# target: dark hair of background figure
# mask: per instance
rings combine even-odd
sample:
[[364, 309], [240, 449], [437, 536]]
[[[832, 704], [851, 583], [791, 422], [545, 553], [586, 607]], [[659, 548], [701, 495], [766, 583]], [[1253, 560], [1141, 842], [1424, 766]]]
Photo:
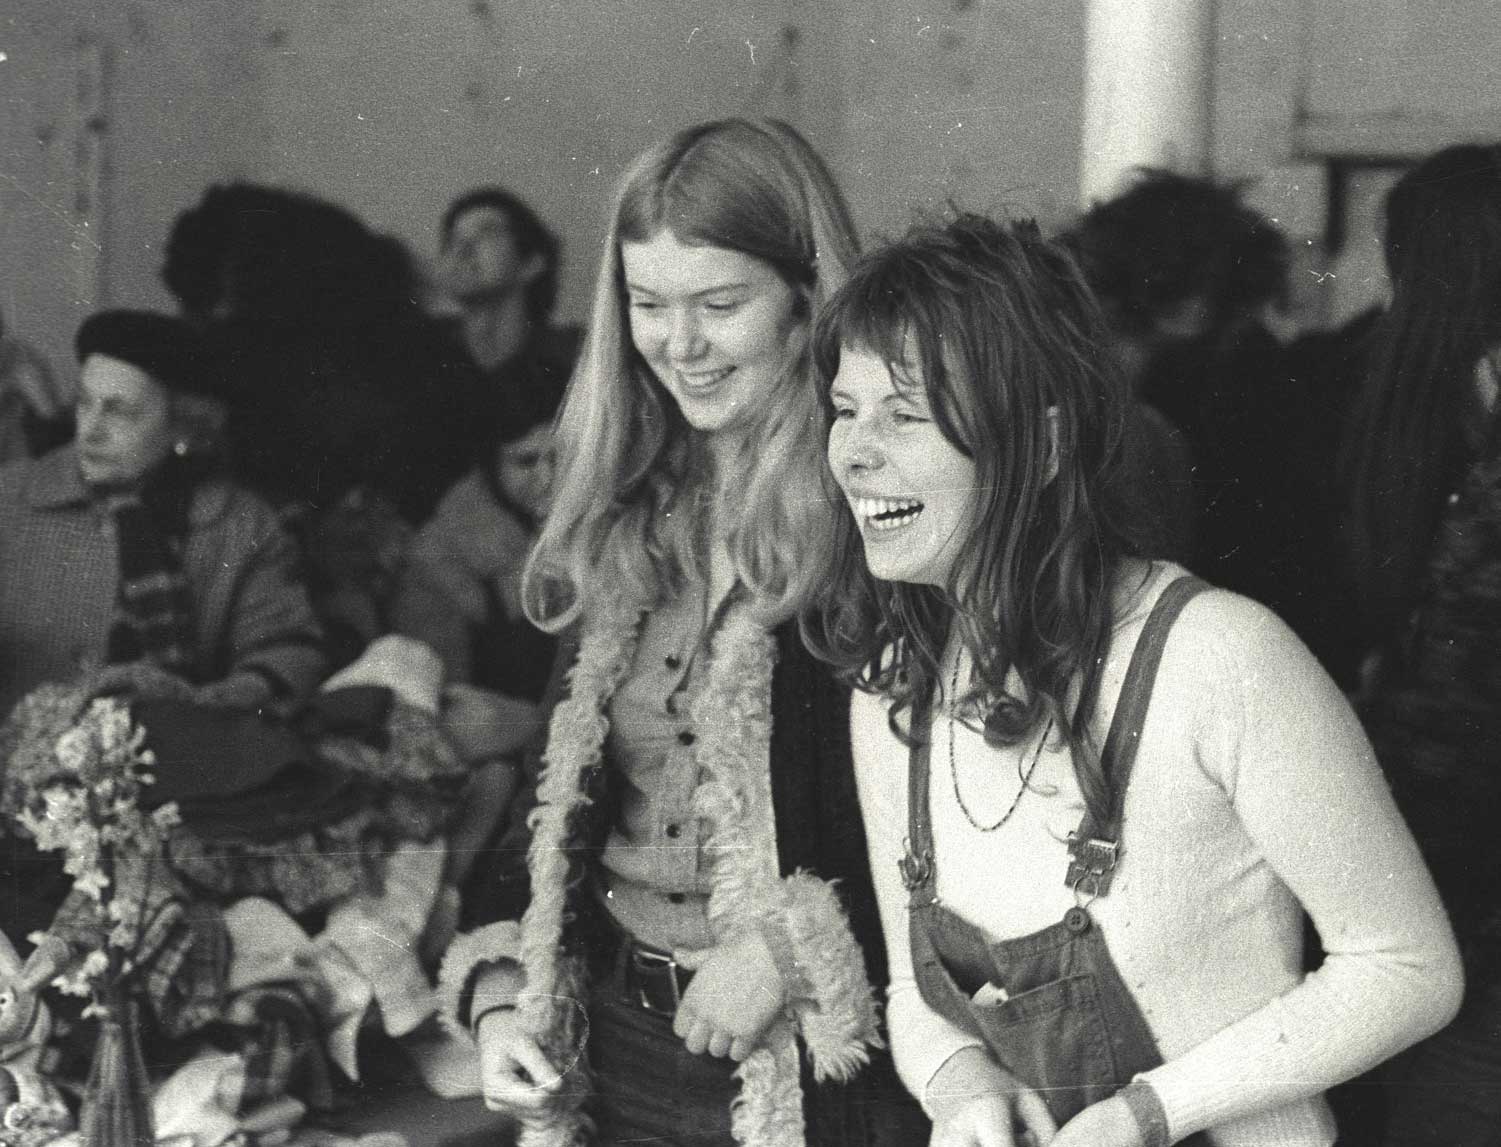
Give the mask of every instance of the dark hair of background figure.
[[1142, 168], [1138, 180], [1119, 197], [1093, 205], [1061, 239], [1076, 254], [1091, 285], [1112, 310], [1112, 318], [1127, 334], [1147, 334], [1160, 310], [1200, 295], [1209, 303], [1211, 325], [1218, 327], [1269, 303], [1285, 303], [1289, 254], [1285, 237], [1269, 220], [1242, 202], [1243, 184], [1224, 184], [1153, 168]]
[[234, 401], [229, 423], [231, 460], [238, 478], [278, 505], [334, 506], [351, 489], [364, 486], [386, 497], [410, 522], [422, 521], [468, 463], [483, 422], [473, 414], [479, 387], [471, 364], [419, 305], [416, 270], [401, 242], [371, 230], [352, 211], [301, 192], [239, 182], [210, 187], [200, 201], [177, 216], [169, 236], [161, 275], [186, 315], [203, 325], [218, 346]]
[[[977, 668], [977, 702], [989, 741], [1009, 745], [1029, 736], [1047, 717], [1057, 719], [1081, 765], [1081, 785], [1092, 806], [1105, 798], [1104, 783], [1087, 730], [1112, 625], [1111, 588], [1119, 557], [1129, 549], [1109, 496], [1119, 458], [1124, 416], [1124, 383], [1105, 347], [1104, 317], [1072, 259], [1028, 221], [1006, 225], [962, 213], [945, 225], [924, 224], [862, 260], [817, 323], [813, 346], [826, 418], [834, 417], [828, 393], [844, 348], [858, 348], [886, 359], [898, 384], [918, 385], [902, 364], [916, 364], [938, 428], [976, 467], [977, 519], [953, 568], [974, 573], [962, 586], [956, 572], [945, 587], [879, 582], [868, 572], [852, 516], [839, 514], [836, 570], [818, 616], [805, 622], [805, 639], [860, 684], [894, 697], [892, 728], [905, 739], [896, 718], [937, 683], [951, 608]], [[1049, 479], [1050, 407], [1057, 409], [1057, 474]], [[1075, 682], [1082, 682], [1081, 704], [1070, 714], [1067, 700]], [[1007, 690], [1007, 675], [1014, 668], [1023, 684], [1019, 696]]]
[[467, 192], [453, 201], [444, 213], [440, 227], [440, 234], [444, 245], [448, 244], [458, 218], [467, 211], [480, 208], [493, 209], [505, 214], [518, 252], [524, 258], [540, 254], [544, 271], [527, 287], [527, 310], [533, 325], [544, 325], [552, 314], [558, 296], [561, 259], [561, 244], [557, 235], [549, 229], [532, 207], [512, 191], [496, 186], [485, 186]]
[[415, 310], [415, 273], [405, 248], [397, 240], [371, 232], [357, 216], [341, 206], [286, 188], [239, 182], [209, 187], [200, 202], [178, 215], [169, 234], [162, 271], [163, 280], [186, 314], [199, 320], [250, 315], [261, 321], [290, 326], [362, 326]]
[[1483, 408], [1474, 386], [1474, 366], [1484, 353], [1501, 342], [1501, 146], [1460, 145], [1435, 154], [1402, 177], [1387, 197], [1385, 246], [1393, 298], [1377, 329], [1371, 372], [1359, 398], [1346, 455], [1347, 480], [1351, 493], [1350, 538], [1358, 591], [1370, 633], [1380, 641], [1395, 636], [1414, 603], [1445, 500], [1471, 462], [1495, 456], [1495, 415]]

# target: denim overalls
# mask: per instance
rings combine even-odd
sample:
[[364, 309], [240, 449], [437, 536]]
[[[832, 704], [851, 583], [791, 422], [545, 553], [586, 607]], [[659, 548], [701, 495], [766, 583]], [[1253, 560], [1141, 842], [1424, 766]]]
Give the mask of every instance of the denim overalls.
[[[909, 773], [909, 845], [901, 866], [909, 898], [911, 947], [916, 983], [927, 1006], [960, 1028], [980, 1038], [1002, 1066], [1043, 1098], [1060, 1126], [1088, 1105], [1112, 1096], [1136, 1075], [1163, 1062], [1140, 1008], [1125, 985], [1087, 908], [1092, 899], [1106, 894], [1118, 859], [1124, 799], [1159, 660], [1170, 628], [1184, 604], [1206, 585], [1186, 576], [1170, 584], [1156, 603], [1135, 648], [1102, 754], [1111, 800], [1108, 822], [1097, 826], [1088, 811], [1070, 841], [1071, 863], [1065, 878], [1078, 900], [1059, 922], [1027, 936], [997, 941], [946, 908], [938, 899], [929, 803], [929, 744], [912, 749]], [[915, 712], [913, 729], [928, 727], [929, 702]], [[1204, 1146], [1202, 1134], [1183, 1141]]]

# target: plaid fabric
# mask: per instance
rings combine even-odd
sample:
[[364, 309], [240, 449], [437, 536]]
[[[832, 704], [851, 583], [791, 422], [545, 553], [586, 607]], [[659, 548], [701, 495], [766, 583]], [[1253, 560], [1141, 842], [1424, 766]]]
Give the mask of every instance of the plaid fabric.
[[[146, 898], [142, 915], [145, 923], [134, 949], [138, 988], [144, 995], [159, 1029], [169, 1038], [182, 1038], [219, 1019], [224, 1003], [230, 956], [229, 936], [218, 907], [186, 898], [180, 886], [162, 866], [154, 863], [144, 868], [119, 869], [121, 883], [139, 887], [145, 879]], [[49, 931], [82, 953], [95, 943], [102, 927], [99, 905], [85, 895], [74, 890], [60, 907]]]
[[175, 900], [151, 921], [138, 947], [145, 965], [144, 985], [152, 1010], [166, 1035], [179, 1039], [216, 1021], [223, 1007], [231, 952], [228, 933], [219, 910], [212, 905]]
[[223, 1017], [231, 1043], [244, 1060], [245, 1074], [236, 1114], [248, 1112], [271, 1100], [287, 1095], [297, 1096], [314, 1109], [330, 1107], [333, 1099], [330, 1067], [324, 1055], [322, 1037], [314, 1011], [299, 989], [288, 982], [253, 987], [232, 997]]
[[[119, 577], [115, 614], [107, 640], [107, 661], [114, 663], [148, 660], [164, 669], [185, 675], [192, 669], [194, 640], [191, 592], [180, 560], [180, 535], [186, 532], [185, 505], [164, 523], [138, 495], [116, 497], [110, 504], [117, 538]], [[173, 537], [173, 524], [180, 527], [179, 536]]]

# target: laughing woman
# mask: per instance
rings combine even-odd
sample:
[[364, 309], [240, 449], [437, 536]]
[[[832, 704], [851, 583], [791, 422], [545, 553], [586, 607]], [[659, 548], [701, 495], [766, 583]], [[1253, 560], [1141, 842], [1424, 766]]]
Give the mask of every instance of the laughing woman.
[[808, 353], [809, 326], [853, 259], [856, 244], [843, 200], [819, 157], [785, 125], [730, 120], [688, 129], [644, 153], [628, 170], [617, 196], [588, 341], [559, 420], [556, 498], [523, 581], [534, 621], [570, 636], [535, 794], [515, 801], [516, 830], [501, 843], [529, 861], [509, 891], [515, 916], [464, 939], [448, 954], [443, 976], [478, 1035], [486, 1099], [522, 1119], [525, 1143], [585, 1143], [591, 1118], [603, 1143], [721, 1144], [907, 1144], [925, 1135], [920, 1117], [878, 1061], [848, 1086], [878, 1042], [873, 990], [885, 971], [848, 753], [848, 692], [802, 649], [794, 620], [826, 582], [834, 518], [821, 493], [821, 427]]
[[[820, 318], [814, 358], [829, 387], [829, 466], [853, 513], [842, 517], [840, 562], [816, 644], [862, 684], [851, 711], [856, 774], [892, 971], [888, 1016], [899, 1073], [935, 1119], [934, 1144], [1108, 1147], [1174, 1143], [1329, 1145], [1335, 1130], [1320, 1093], [1442, 1026], [1457, 1007], [1461, 979], [1455, 948], [1431, 881], [1342, 695], [1278, 618], [1246, 598], [1207, 588], [1177, 567], [1130, 556], [1117, 536], [1108, 475], [1122, 416], [1098, 314], [1072, 263], [1031, 226], [966, 219], [920, 230], [862, 263]], [[1302, 973], [1301, 911], [1315, 921], [1329, 956], [1315, 973]]]

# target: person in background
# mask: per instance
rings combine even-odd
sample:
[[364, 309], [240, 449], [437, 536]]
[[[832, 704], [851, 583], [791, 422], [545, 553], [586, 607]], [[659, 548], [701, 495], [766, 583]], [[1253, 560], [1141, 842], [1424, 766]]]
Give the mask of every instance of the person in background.
[[[835, 575], [810, 640], [859, 685], [850, 714], [855, 768], [892, 973], [887, 1012], [898, 1071], [935, 1120], [934, 1147], [1332, 1144], [1335, 1127], [1320, 1094], [1438, 1029], [1453, 1015], [1462, 991], [1458, 955], [1434, 888], [1345, 697], [1289, 629], [1257, 602], [1206, 586], [1179, 566], [1132, 555], [1113, 518], [1111, 471], [1120, 450], [1124, 396], [1098, 307], [1070, 259], [1032, 226], [966, 216], [920, 229], [862, 261], [820, 317], [813, 352], [827, 395], [829, 469], [843, 497]], [[1307, 911], [1327, 943], [1323, 967], [1304, 975], [1301, 918]]]
[[1173, 452], [1187, 450], [1192, 547], [1173, 555], [1213, 583], [1263, 602], [1292, 626], [1343, 684], [1348, 684], [1350, 621], [1337, 536], [1338, 507], [1332, 451], [1316, 449], [1326, 438], [1310, 381], [1268, 326], [1268, 312], [1286, 301], [1289, 256], [1286, 238], [1270, 220], [1243, 202], [1241, 188], [1159, 170], [1145, 170], [1125, 193], [1091, 207], [1063, 237], [1105, 310], [1116, 355], [1143, 410], [1159, 414], [1182, 436]]
[[433, 516], [419, 531], [408, 553], [392, 610], [393, 630], [426, 642], [442, 657], [450, 682], [465, 682], [535, 702], [542, 698], [556, 642], [526, 620], [521, 601], [521, 570], [551, 501], [555, 462], [553, 421], [563, 390], [545, 379], [512, 392], [494, 429], [488, 463], [476, 467], [447, 493]]
[[173, 222], [161, 274], [187, 317], [215, 331], [234, 396], [228, 429], [229, 461], [238, 478], [280, 508], [318, 513], [350, 495], [382, 499], [413, 525], [425, 520], [443, 493], [468, 469], [479, 430], [472, 417], [478, 378], [470, 362], [417, 304], [418, 278], [407, 250], [339, 205], [277, 187], [236, 183], [215, 186]]
[[870, 980], [883, 982], [884, 962], [847, 753], [848, 692], [801, 647], [795, 619], [823, 590], [832, 520], [820, 491], [821, 435], [807, 352], [809, 327], [855, 254], [856, 240], [843, 198], [818, 154], [786, 124], [732, 119], [690, 127], [648, 149], [628, 166], [614, 201], [585, 352], [560, 415], [555, 497], [523, 580], [528, 613], [547, 630], [568, 632], [551, 693], [544, 765], [533, 756], [501, 850], [512, 862], [502, 919], [455, 942], [441, 975], [458, 1019], [477, 1030], [485, 1098], [552, 1142], [580, 1142], [591, 1122], [601, 1142], [725, 1145], [915, 1143], [927, 1132], [883, 1058]]
[[441, 246], [437, 270], [438, 284], [459, 308], [459, 336], [472, 361], [500, 388], [512, 382], [511, 373], [517, 369], [535, 371], [540, 363], [558, 381], [566, 381], [582, 336], [577, 328], [553, 324], [561, 264], [561, 245], [532, 207], [512, 191], [488, 185], [462, 194], [445, 211], [441, 225]]
[[405, 546], [448, 488], [471, 466], [486, 424], [476, 413], [481, 381], [468, 357], [419, 305], [417, 276], [405, 248], [337, 205], [285, 189], [246, 183], [213, 186], [172, 224], [162, 274], [186, 315], [209, 330], [223, 349], [222, 362], [233, 398], [226, 435], [230, 473], [275, 506], [305, 557], [308, 585], [335, 666], [347, 665], [388, 628], [387, 609]]
[[72, 438], [72, 395], [55, 375], [42, 355], [28, 344], [7, 331], [3, 313], [0, 313], [0, 464], [20, 458], [38, 456]]
[[321, 636], [300, 580], [298, 555], [267, 504], [221, 475], [215, 448], [222, 426], [221, 376], [207, 344], [181, 321], [147, 311], [99, 311], [80, 327], [75, 344], [80, 365], [77, 439], [41, 457], [0, 467], [0, 536], [6, 540], [0, 563], [0, 710], [7, 712], [17, 699], [41, 682], [70, 679], [86, 664], [145, 662], [189, 681], [204, 699], [247, 709], [308, 696], [327, 671]]
[[1465, 1147], [1501, 1144], [1501, 857], [1494, 828], [1501, 815], [1501, 777], [1495, 767], [1501, 747], [1501, 459], [1496, 398], [1501, 391], [1501, 146], [1462, 145], [1438, 152], [1401, 177], [1387, 198], [1385, 240], [1393, 299], [1374, 330], [1370, 372], [1357, 403], [1349, 444], [1350, 538], [1369, 651], [1360, 711], [1398, 803], [1431, 866], [1465, 956], [1469, 987], [1456, 1022], [1400, 1060], [1387, 1074], [1388, 1129], [1384, 1142], [1394, 1145], [1442, 1144]]
[[[507, 393], [487, 463], [479, 465], [452, 489], [414, 539], [402, 571], [391, 612], [393, 631], [425, 642], [443, 661], [450, 694], [462, 688], [466, 696], [466, 720], [509, 733], [539, 719], [538, 709], [557, 650], [557, 637], [534, 627], [521, 606], [521, 572], [551, 500], [555, 461], [553, 421], [563, 390], [544, 377]], [[493, 892], [499, 885], [495, 866], [511, 863], [489, 847], [490, 836], [515, 792], [515, 761], [502, 759], [484, 762], [475, 770], [462, 826], [450, 838], [448, 882], [459, 890], [461, 923], [466, 926], [496, 917]], [[477, 735], [465, 746], [481, 757], [500, 756]]]
[[[269, 505], [221, 475], [216, 448], [224, 417], [220, 374], [209, 346], [182, 320], [144, 311], [114, 310], [96, 313], [81, 325], [75, 344], [80, 365], [76, 440], [39, 457], [0, 466], [0, 718], [43, 683], [71, 683], [88, 669], [109, 665], [173, 677], [201, 704], [253, 713], [266, 706], [293, 705], [311, 695], [327, 671], [321, 634], [300, 579], [300, 559]], [[56, 854], [38, 854], [30, 841], [8, 834], [0, 862], [1, 925], [18, 944], [33, 931], [47, 927], [68, 889]]]

